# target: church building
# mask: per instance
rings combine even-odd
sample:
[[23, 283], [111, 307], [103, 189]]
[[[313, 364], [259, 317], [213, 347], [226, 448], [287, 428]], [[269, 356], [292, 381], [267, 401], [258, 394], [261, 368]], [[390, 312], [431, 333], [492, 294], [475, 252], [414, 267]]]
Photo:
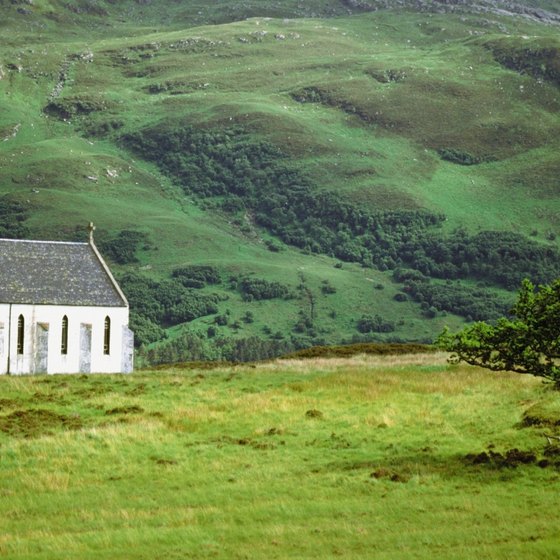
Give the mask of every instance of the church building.
[[128, 328], [129, 308], [126, 299], [96, 247], [93, 240], [93, 227], [91, 224], [89, 243], [0, 239], [0, 374], [79, 373], [129, 373], [133, 367], [133, 332]]

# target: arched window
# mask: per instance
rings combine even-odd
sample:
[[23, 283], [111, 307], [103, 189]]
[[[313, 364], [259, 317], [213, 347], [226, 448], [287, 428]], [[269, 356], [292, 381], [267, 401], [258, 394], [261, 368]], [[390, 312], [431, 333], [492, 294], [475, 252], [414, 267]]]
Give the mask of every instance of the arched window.
[[24, 327], [25, 327], [23, 314], [18, 317], [17, 334], [17, 354], [24, 354]]
[[67, 355], [68, 351], [68, 319], [66, 315], [62, 318], [61, 347], [61, 354], [66, 355]]
[[110, 353], [110, 340], [111, 322], [109, 317], [108, 316], [105, 318], [104, 325], [104, 338], [103, 351], [105, 355], [109, 355]]

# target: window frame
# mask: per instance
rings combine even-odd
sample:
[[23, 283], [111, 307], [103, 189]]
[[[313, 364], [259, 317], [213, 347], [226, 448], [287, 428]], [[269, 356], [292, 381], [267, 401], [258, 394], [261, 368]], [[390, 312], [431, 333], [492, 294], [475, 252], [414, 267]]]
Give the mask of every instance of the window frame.
[[103, 348], [103, 355], [110, 355], [111, 345], [111, 320], [109, 316], [106, 316], [104, 322]]
[[61, 355], [68, 355], [68, 318], [65, 314], [62, 319], [61, 340]]
[[24, 355], [25, 339], [25, 319], [22, 313], [18, 316], [17, 327], [17, 355]]

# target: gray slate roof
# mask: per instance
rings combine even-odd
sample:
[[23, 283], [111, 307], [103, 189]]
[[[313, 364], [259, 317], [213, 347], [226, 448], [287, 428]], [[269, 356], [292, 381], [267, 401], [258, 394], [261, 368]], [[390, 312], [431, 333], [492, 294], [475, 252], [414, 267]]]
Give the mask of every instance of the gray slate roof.
[[29, 304], [47, 304], [81, 306], [93, 306], [126, 307], [127, 303], [120, 294], [104, 264], [92, 246], [87, 243], [75, 243], [0, 239], [0, 303]]

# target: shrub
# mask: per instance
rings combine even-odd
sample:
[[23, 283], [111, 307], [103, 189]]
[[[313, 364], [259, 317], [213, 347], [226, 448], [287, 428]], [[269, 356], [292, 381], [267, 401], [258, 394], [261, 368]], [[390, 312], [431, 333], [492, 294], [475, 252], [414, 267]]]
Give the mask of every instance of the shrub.
[[122, 230], [116, 237], [110, 238], [99, 242], [99, 247], [104, 256], [116, 263], [121, 264], [128, 264], [137, 262], [136, 253], [141, 242], [147, 247], [148, 236], [142, 232], [131, 230]]
[[166, 338], [166, 333], [160, 326], [149, 319], [131, 310], [130, 315], [130, 327], [134, 333], [134, 342], [137, 347], [155, 342]]
[[214, 323], [220, 326], [227, 326], [229, 322], [229, 317], [225, 314], [220, 314], [222, 315], [217, 315], [214, 319]]
[[493, 160], [491, 156], [481, 157], [475, 156], [467, 152], [450, 148], [444, 148], [437, 151], [442, 159], [455, 163], [462, 165], [475, 165]]
[[368, 333], [372, 332], [381, 333], [393, 332], [395, 329], [395, 324], [391, 321], [384, 320], [380, 315], [369, 316], [364, 314], [357, 322], [357, 328], [359, 332], [364, 333]]
[[254, 315], [251, 311], [247, 311], [244, 315], [242, 319], [245, 323], [249, 324], [254, 322]]
[[196, 318], [218, 312], [217, 305], [220, 298], [215, 294], [208, 294], [202, 295], [195, 290], [186, 288], [177, 281], [157, 281], [136, 273], [127, 273], [119, 278], [120, 284], [129, 302], [131, 308], [139, 316], [161, 326], [169, 326], [184, 322], [190, 321]]
[[333, 285], [332, 286], [328, 280], [323, 280], [321, 288], [321, 292], [326, 295], [336, 293], [336, 289]]
[[3, 195], [0, 199], [0, 238], [13, 239], [19, 239], [28, 237], [29, 231], [23, 222], [28, 218], [28, 209], [21, 203], [11, 199]]
[[278, 282], [271, 282], [264, 279], [254, 278], [244, 278], [241, 282], [239, 286], [243, 299], [247, 301], [256, 300], [261, 300], [279, 298], [287, 297], [289, 293], [288, 287]]
[[220, 274], [217, 268], [209, 265], [192, 265], [184, 267], [175, 268], [172, 273], [172, 277], [177, 279], [183, 286], [197, 289], [203, 287], [207, 284], [219, 284], [221, 280]]

